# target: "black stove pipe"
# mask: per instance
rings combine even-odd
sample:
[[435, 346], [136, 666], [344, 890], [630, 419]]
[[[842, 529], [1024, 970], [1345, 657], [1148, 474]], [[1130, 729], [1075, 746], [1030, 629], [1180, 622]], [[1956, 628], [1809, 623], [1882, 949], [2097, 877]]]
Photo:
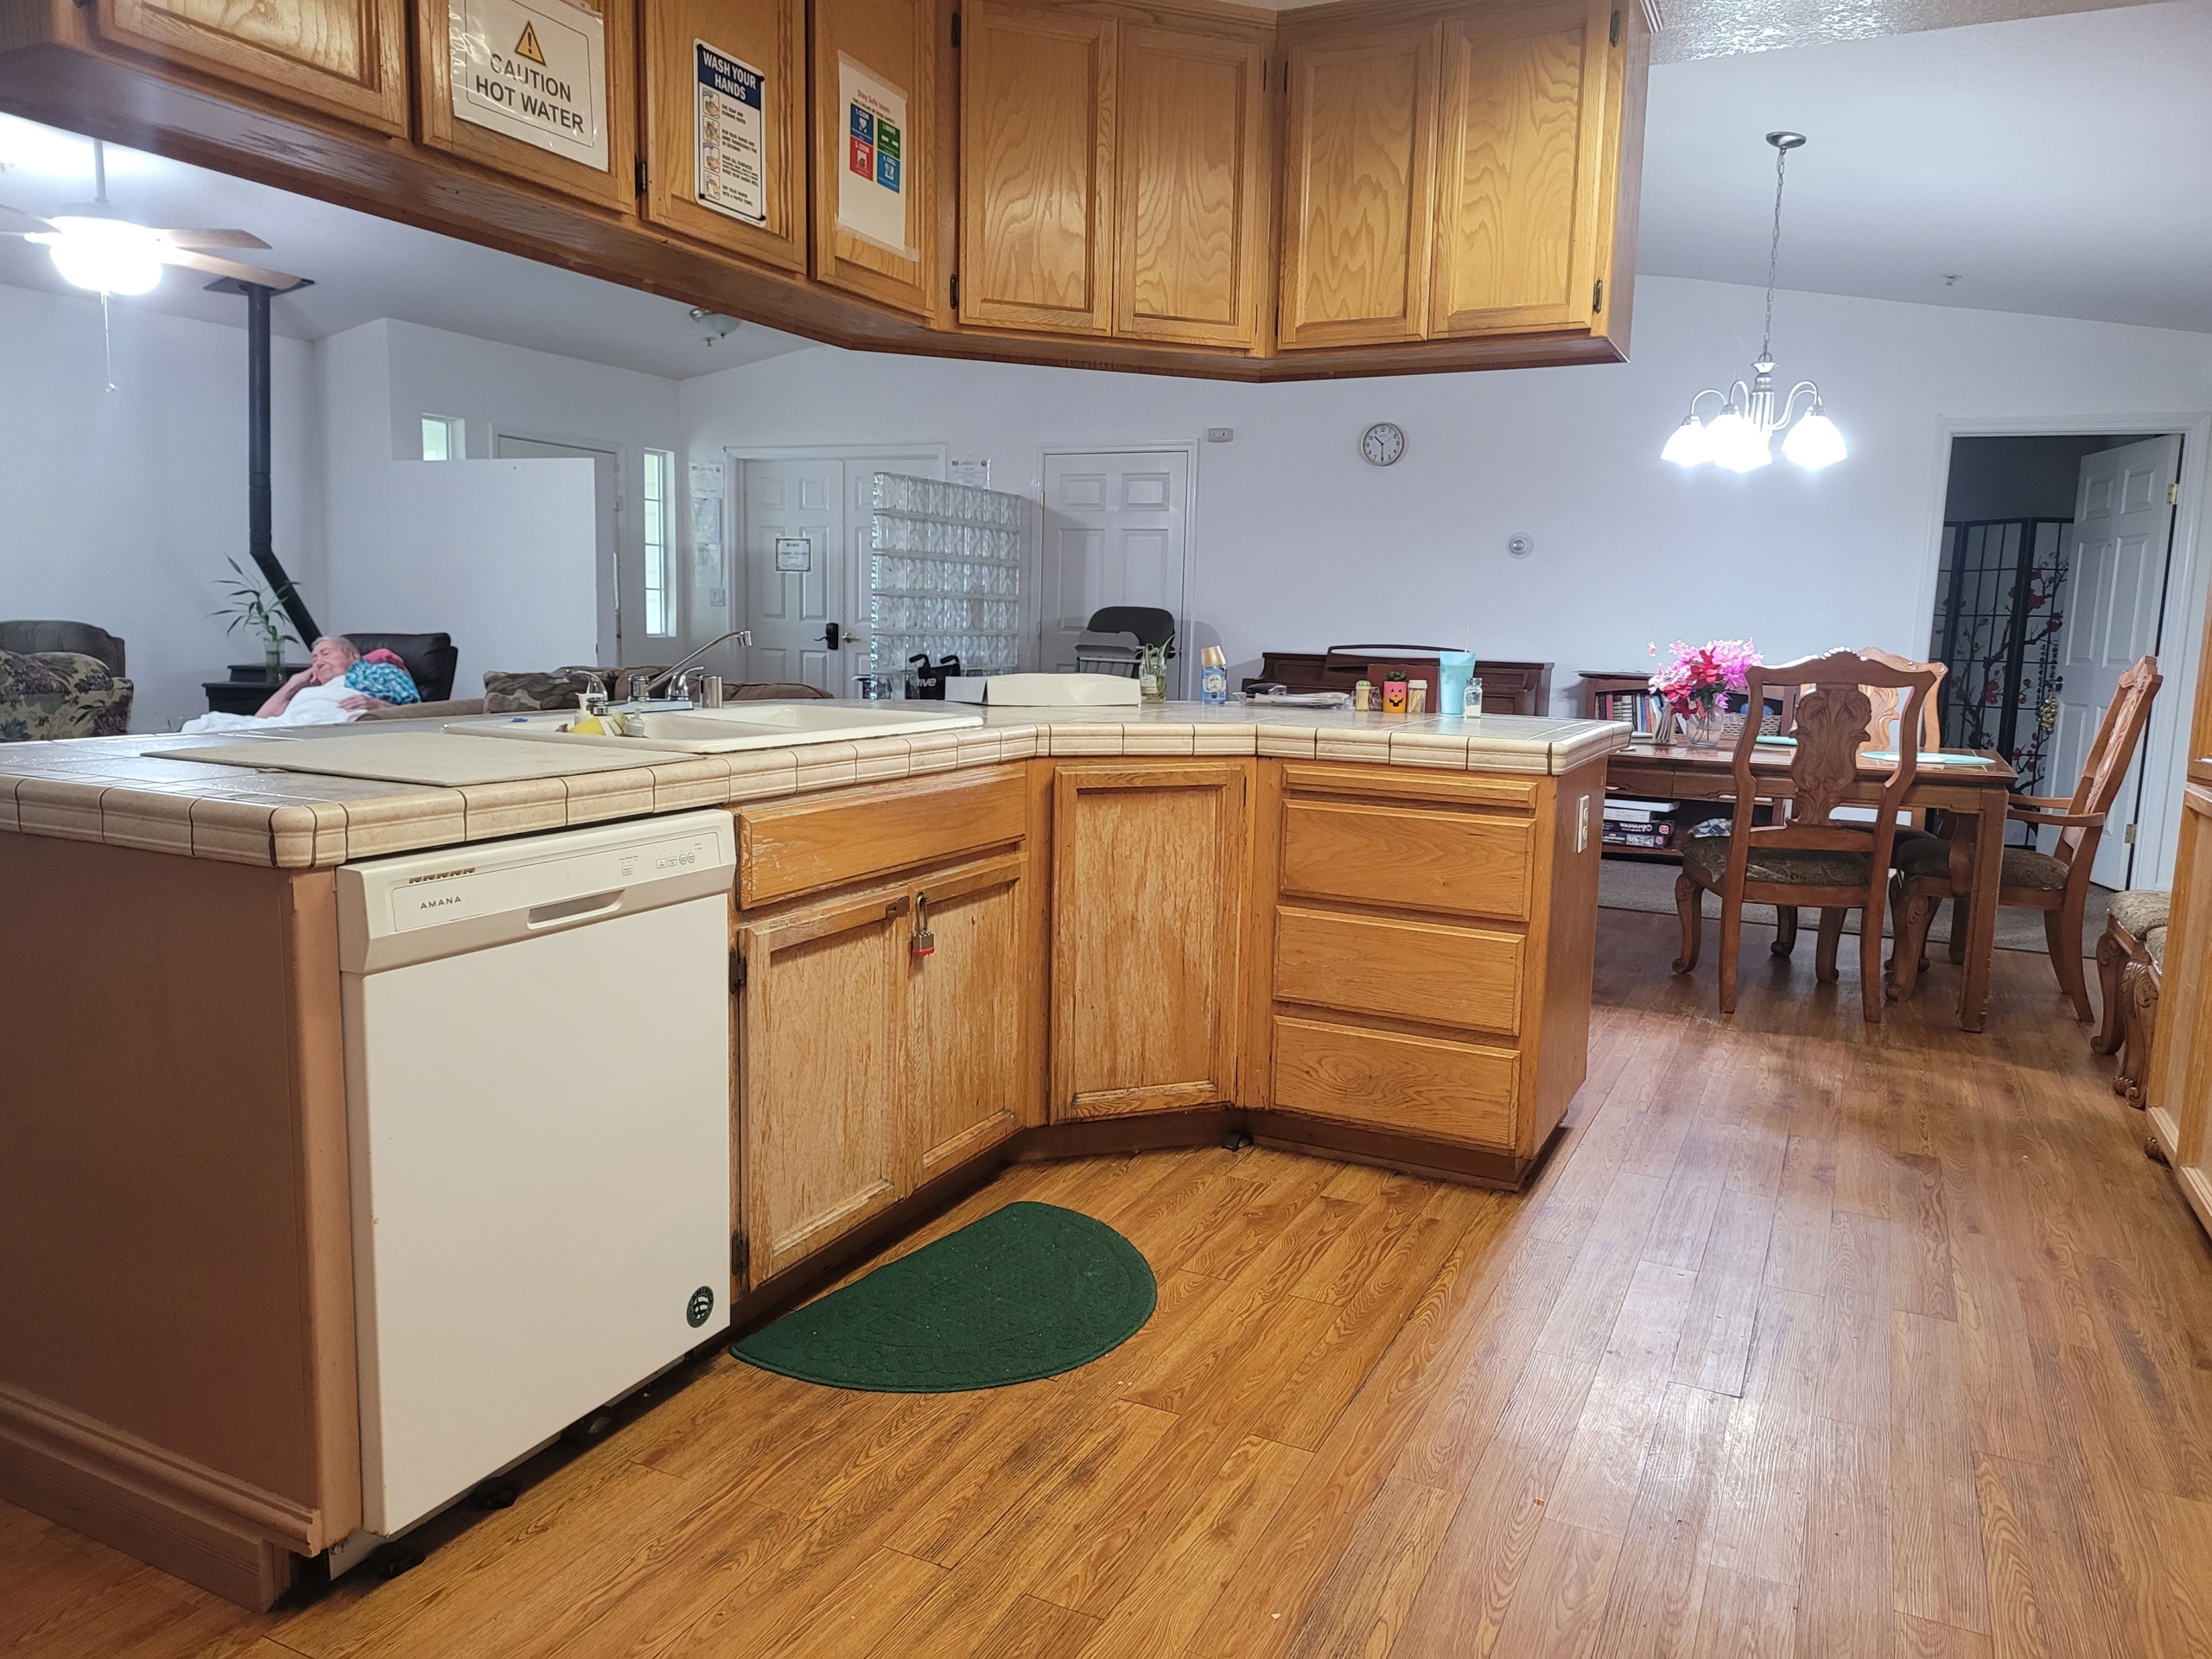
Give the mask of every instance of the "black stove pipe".
[[266, 286], [226, 278], [209, 285], [212, 291], [244, 294], [248, 308], [248, 397], [249, 553], [288, 615], [302, 644], [310, 645], [321, 632], [314, 617], [274, 551], [271, 455], [272, 420], [270, 302], [275, 290]]

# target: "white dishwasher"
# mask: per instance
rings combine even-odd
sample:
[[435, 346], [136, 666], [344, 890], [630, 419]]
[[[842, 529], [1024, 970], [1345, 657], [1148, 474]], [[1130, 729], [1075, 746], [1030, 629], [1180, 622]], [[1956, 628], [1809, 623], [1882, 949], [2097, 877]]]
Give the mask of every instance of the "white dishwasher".
[[338, 870], [365, 1532], [395, 1535], [726, 1329], [730, 1241], [730, 1053], [728, 897], [734, 870], [734, 823], [727, 812], [701, 811], [350, 864]]

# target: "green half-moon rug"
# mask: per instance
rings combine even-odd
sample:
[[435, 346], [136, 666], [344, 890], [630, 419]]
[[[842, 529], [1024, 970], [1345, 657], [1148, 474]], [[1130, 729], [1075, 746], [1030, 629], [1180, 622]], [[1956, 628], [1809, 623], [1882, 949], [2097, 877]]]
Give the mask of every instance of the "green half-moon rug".
[[1053, 1205], [1016, 1201], [791, 1313], [732, 1344], [732, 1355], [759, 1368], [819, 1383], [857, 1390], [925, 1393], [963, 1391], [1009, 1385], [1071, 1371], [1113, 1350], [1145, 1325], [1157, 1305], [1156, 1282], [1142, 1255], [1118, 1231], [1089, 1217]]

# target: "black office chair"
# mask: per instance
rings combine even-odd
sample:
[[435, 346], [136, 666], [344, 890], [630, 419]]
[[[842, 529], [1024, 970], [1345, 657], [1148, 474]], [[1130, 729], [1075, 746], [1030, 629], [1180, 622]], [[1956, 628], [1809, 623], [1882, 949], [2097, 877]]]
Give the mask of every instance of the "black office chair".
[[458, 663], [458, 652], [447, 632], [416, 633], [356, 632], [344, 635], [363, 655], [378, 649], [388, 650], [401, 658], [416, 684], [424, 703], [449, 700]]
[[[1136, 678], [1143, 647], [1165, 646], [1167, 658], [1174, 658], [1175, 620], [1172, 613], [1158, 607], [1115, 606], [1100, 608], [1090, 615], [1076, 648], [1077, 671], [1114, 674]], [[1099, 637], [1120, 634], [1135, 638], [1135, 649]]]

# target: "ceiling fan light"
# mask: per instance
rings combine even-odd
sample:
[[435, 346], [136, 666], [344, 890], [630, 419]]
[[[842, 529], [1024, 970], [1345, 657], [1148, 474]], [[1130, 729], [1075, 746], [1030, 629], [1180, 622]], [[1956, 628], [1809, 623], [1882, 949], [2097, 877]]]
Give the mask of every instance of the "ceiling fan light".
[[1816, 407], [1793, 425], [1783, 442], [1783, 453], [1793, 463], [1809, 470], [1818, 470], [1847, 458], [1847, 445], [1834, 424]]
[[1668, 439], [1662, 451], [1662, 460], [1688, 468], [1705, 463], [1712, 458], [1710, 437], [1707, 427], [1692, 414], [1687, 416]]
[[126, 221], [73, 215], [55, 218], [56, 232], [34, 238], [45, 243], [58, 272], [73, 285], [94, 292], [125, 296], [144, 295], [159, 282], [162, 268], [159, 241], [153, 232]]

